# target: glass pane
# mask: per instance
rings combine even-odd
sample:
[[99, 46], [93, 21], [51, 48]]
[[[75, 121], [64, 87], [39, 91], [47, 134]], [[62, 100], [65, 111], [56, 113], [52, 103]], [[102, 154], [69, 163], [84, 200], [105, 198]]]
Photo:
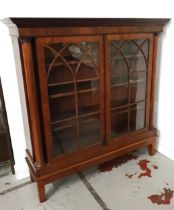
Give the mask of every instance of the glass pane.
[[55, 57], [56, 53], [52, 48], [44, 47], [45, 60], [45, 64], [46, 70], [48, 73], [49, 66], [53, 61], [53, 60]]
[[145, 102], [142, 102], [138, 103], [136, 105], [132, 105], [130, 109], [130, 130], [132, 131], [144, 128], [145, 126]]
[[[56, 51], [55, 50], [52, 45], [49, 46], [49, 50], [48, 48], [45, 48], [45, 62], [47, 74], [48, 82], [50, 84], [65, 82], [71, 81], [73, 78], [73, 74], [72, 76], [73, 69], [70, 64], [70, 63], [74, 62], [73, 61], [71, 56], [68, 56], [68, 54], [67, 50], [64, 45], [60, 44], [57, 44], [57, 48], [60, 48], [58, 52]], [[54, 56], [53, 59], [50, 59], [50, 52], [55, 55]], [[65, 50], [62, 50], [63, 49]]]
[[47, 74], [48, 79], [48, 83], [59, 83], [63, 82], [70, 81], [73, 79], [73, 75], [75, 76], [76, 74], [76, 79], [78, 80], [90, 78], [95, 78], [99, 76], [98, 73], [99, 69], [98, 68], [98, 43], [94, 42], [84, 42], [80, 43], [61, 43], [49, 44], [44, 47], [45, 57], [45, 63]]
[[74, 84], [72, 83], [69, 84], [61, 85], [52, 86], [52, 85], [47, 86], [49, 87], [48, 90], [48, 94], [49, 94], [51, 98], [59, 97], [69, 95], [73, 95], [74, 93]]
[[123, 108], [113, 111], [111, 111], [111, 137], [113, 138], [124, 134], [128, 132], [128, 108]]
[[128, 75], [126, 74], [118, 77], [114, 76], [116, 77], [111, 77], [111, 108], [115, 108], [114, 107], [123, 105], [128, 104]]
[[[139, 103], [146, 99], [146, 88], [148, 67], [149, 51], [149, 39], [133, 39], [131, 40], [114, 40], [110, 42], [110, 78], [111, 94], [110, 98], [111, 110], [111, 136], [114, 137], [124, 134], [128, 131], [128, 124], [129, 122], [129, 130], [135, 130], [143, 128], [145, 124], [145, 102]], [[129, 102], [129, 106], [126, 108], [119, 108], [119, 106], [128, 105]], [[130, 117], [128, 122], [128, 113], [130, 113]], [[137, 105], [131, 105], [131, 103], [137, 103]]]
[[136, 73], [131, 73], [130, 76], [130, 102], [132, 103], [140, 101], [145, 100], [146, 96], [146, 74], [148, 73], [144, 72], [134, 72]]
[[99, 80], [88, 80], [90, 81], [86, 81], [77, 83], [77, 90], [79, 94], [82, 93], [90, 91], [89, 92], [92, 90], [97, 90], [98, 92], [99, 84]]
[[46, 72], [48, 84], [48, 92], [50, 111], [53, 145], [53, 151], [54, 155], [61, 154], [73, 151], [80, 147], [83, 147], [100, 142], [100, 91], [99, 87], [100, 81], [98, 58], [98, 42], [73, 42], [71, 43], [49, 43], [44, 45], [45, 61]]
[[138, 49], [138, 47], [135, 43], [134, 41], [136, 40], [127, 40], [124, 46], [122, 51], [128, 63], [129, 64], [130, 64], [133, 58], [136, 54]]
[[98, 57], [98, 43], [92, 42], [82, 42], [81, 44], [80, 42], [81, 49], [81, 53], [79, 54], [73, 55], [80, 60], [79, 67], [78, 65], [77, 72], [77, 80], [81, 80], [86, 79], [99, 77]]
[[149, 40], [147, 39], [138, 39], [134, 40], [139, 47], [143, 52], [147, 60], [148, 60], [148, 56], [149, 46]]
[[121, 41], [113, 41], [110, 45], [110, 72], [111, 76], [114, 75], [119, 74], [128, 73], [128, 65], [127, 67], [126, 58], [125, 60], [124, 55], [121, 51], [123, 47], [125, 47], [124, 43]]
[[130, 71], [136, 71], [147, 70], [148, 68], [148, 59], [149, 43], [148, 39], [136, 39], [134, 40], [130, 40], [120, 41], [122, 40], [116, 41], [112, 41], [110, 45], [110, 61], [111, 75], [126, 73], [128, 72], [128, 67]]
[[91, 80], [93, 81], [81, 82], [77, 84], [78, 100], [78, 107], [80, 117], [82, 115], [100, 111], [100, 106], [99, 89], [99, 81], [97, 80]]
[[53, 136], [53, 154], [55, 155], [72, 152], [73, 151], [77, 149], [76, 141], [77, 135], [77, 125], [75, 120], [71, 120], [64, 122], [55, 124], [52, 126]]
[[130, 71], [138, 71], [147, 70], [148, 68], [148, 57], [149, 45], [149, 41], [146, 39], [138, 39], [136, 40], [132, 40], [132, 41], [137, 47], [137, 51], [132, 59], [130, 63]]
[[130, 71], [140, 71], [148, 69], [148, 66], [147, 68], [146, 64], [143, 54], [142, 53], [138, 55], [132, 60], [132, 62], [130, 67]]
[[74, 95], [72, 96], [68, 96], [57, 98], [50, 99], [50, 112], [51, 122], [59, 121], [75, 117], [76, 116], [75, 101], [75, 97]]
[[80, 118], [79, 121], [80, 139], [80, 146], [83, 147], [95, 144], [100, 142], [100, 115], [98, 114], [94, 115], [92, 115], [85, 117]]

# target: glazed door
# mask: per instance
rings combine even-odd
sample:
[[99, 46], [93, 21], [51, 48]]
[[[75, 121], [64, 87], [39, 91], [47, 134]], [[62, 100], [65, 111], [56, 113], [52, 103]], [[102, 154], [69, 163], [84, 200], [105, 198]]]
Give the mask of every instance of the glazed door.
[[103, 66], [103, 44], [101, 36], [89, 36], [87, 37], [68, 37], [46, 38], [38, 38], [36, 42], [39, 67], [40, 86], [41, 92], [43, 117], [46, 140], [47, 152], [49, 161], [54, 158], [69, 154], [78, 150], [98, 144], [102, 144], [105, 138], [104, 115], [104, 94], [103, 85], [104, 81]]
[[106, 112], [108, 113], [106, 122], [107, 124], [107, 137], [108, 141], [116, 139], [130, 135], [134, 132], [138, 133], [148, 129], [149, 123], [149, 114], [150, 106], [149, 102], [150, 96], [151, 76], [152, 60], [153, 38], [152, 34], [127, 34], [122, 35], [110, 35], [106, 36], [105, 42], [106, 60], [106, 85], [107, 89], [106, 96]]

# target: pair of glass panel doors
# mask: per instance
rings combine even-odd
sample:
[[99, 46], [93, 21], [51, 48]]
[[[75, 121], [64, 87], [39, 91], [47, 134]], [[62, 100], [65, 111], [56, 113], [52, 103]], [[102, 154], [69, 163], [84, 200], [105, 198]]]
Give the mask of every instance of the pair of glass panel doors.
[[151, 71], [152, 62], [153, 34], [116, 34], [113, 35], [58, 37], [38, 38], [36, 42], [39, 67], [39, 73], [41, 90], [42, 108], [48, 157], [50, 159], [74, 152], [78, 150], [98, 144], [103, 145], [108, 144], [125, 135], [135, 132], [141, 132], [148, 128], [149, 120], [149, 106]]

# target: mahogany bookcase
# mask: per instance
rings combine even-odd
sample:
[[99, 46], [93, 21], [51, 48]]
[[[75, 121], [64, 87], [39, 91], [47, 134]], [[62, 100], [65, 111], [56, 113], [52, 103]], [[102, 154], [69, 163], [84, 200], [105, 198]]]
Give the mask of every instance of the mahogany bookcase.
[[26, 157], [32, 180], [37, 182], [40, 202], [45, 201], [45, 185], [69, 174], [80, 171], [89, 166], [107, 161], [144, 146], [148, 146], [150, 155], [154, 155], [157, 132], [153, 125], [154, 96], [156, 61], [158, 36], [169, 19], [140, 19], [88, 18], [10, 18], [3, 21], [8, 26], [12, 37], [17, 70], [22, 71], [27, 105], [31, 140], [27, 142]]

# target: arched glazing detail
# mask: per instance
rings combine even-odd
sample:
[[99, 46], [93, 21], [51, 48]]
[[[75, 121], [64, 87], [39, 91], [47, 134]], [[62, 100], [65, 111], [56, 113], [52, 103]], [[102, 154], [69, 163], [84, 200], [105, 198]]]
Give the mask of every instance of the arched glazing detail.
[[81, 147], [89, 146], [100, 142], [100, 102], [100, 75], [98, 59], [98, 42], [81, 42], [59, 43], [50, 43], [44, 45], [45, 63], [46, 77], [47, 75], [48, 94], [50, 110], [51, 127], [52, 131], [53, 151], [54, 155], [58, 155], [75, 151]]
[[[94, 42], [84, 42], [80, 43], [70, 43], [66, 44], [60, 43], [45, 45], [44, 47], [45, 53], [46, 67], [48, 83], [50, 83], [55, 80], [57, 81], [57, 76], [58, 78], [56, 71], [59, 73], [61, 70], [62, 80], [65, 81], [67, 79], [66, 74], [70, 74], [73, 80], [77, 80], [91, 78], [95, 78], [99, 76], [98, 59], [98, 44]], [[66, 78], [64, 80], [64, 73]]]
[[110, 45], [110, 69], [111, 75], [126, 73], [127, 73], [128, 69], [128, 63], [123, 52], [124, 48], [127, 46], [127, 42], [125, 41], [113, 41]]
[[[115, 138], [114, 137], [122, 135], [128, 132], [144, 128], [145, 124], [146, 97], [146, 91], [147, 77], [149, 65], [149, 39], [134, 39], [132, 40], [114, 40], [110, 41], [110, 79], [111, 95], [110, 99], [111, 109], [111, 137]], [[140, 116], [143, 119], [139, 119]]]
[[148, 57], [149, 43], [148, 39], [136, 39], [138, 40], [113, 41], [111, 42], [110, 47], [110, 64], [111, 74], [122, 74], [127, 72], [128, 71], [139, 71], [148, 69]]

